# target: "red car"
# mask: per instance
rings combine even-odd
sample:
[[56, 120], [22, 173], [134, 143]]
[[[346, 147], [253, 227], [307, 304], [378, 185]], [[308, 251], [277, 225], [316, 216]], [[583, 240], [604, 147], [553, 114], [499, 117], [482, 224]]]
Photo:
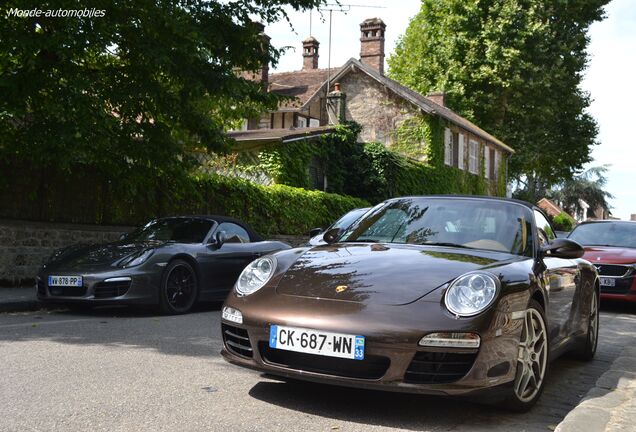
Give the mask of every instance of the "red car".
[[567, 237], [585, 246], [585, 253], [583, 258], [589, 261], [597, 268], [600, 278], [600, 291], [602, 299], [615, 299], [636, 302], [636, 222], [628, 221], [600, 221], [586, 222], [579, 225]]

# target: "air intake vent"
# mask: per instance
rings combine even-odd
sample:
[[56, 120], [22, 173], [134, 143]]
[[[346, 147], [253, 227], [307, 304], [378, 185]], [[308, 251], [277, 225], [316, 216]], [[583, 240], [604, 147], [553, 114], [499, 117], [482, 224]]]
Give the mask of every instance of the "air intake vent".
[[225, 324], [222, 324], [222, 334], [225, 345], [227, 349], [235, 354], [250, 358], [253, 356], [253, 351], [249, 339], [247, 330]]
[[126, 294], [130, 288], [131, 282], [130, 280], [125, 280], [121, 281], [100, 282], [94, 285], [94, 297], [99, 299], [104, 298], [110, 298], [122, 296]]
[[622, 265], [602, 264], [595, 264], [600, 276], [608, 276], [621, 277], [626, 275], [633, 268], [631, 267]]
[[390, 364], [390, 360], [386, 357], [379, 356], [365, 355], [364, 360], [360, 360], [346, 359], [308, 354], [270, 348], [266, 342], [258, 344], [261, 356], [265, 362], [271, 364], [297, 370], [350, 378], [367, 379], [379, 379], [385, 374]]
[[449, 383], [457, 381], [465, 376], [472, 367], [477, 356], [477, 352], [471, 353], [428, 352], [417, 352], [407, 370], [404, 380], [408, 383], [426, 384]]

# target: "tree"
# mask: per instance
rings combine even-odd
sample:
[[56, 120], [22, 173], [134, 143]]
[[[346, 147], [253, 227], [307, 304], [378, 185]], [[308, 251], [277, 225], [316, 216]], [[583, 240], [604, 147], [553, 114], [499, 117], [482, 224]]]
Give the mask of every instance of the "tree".
[[568, 178], [590, 160], [591, 147], [596, 143], [597, 127], [595, 120], [585, 111], [590, 102], [589, 95], [579, 88], [587, 62], [588, 26], [604, 17], [602, 7], [610, 0], [423, 0], [420, 12], [413, 18], [389, 60], [390, 76], [424, 94], [439, 90], [445, 91], [450, 106], [514, 148], [517, 152], [510, 161], [510, 176], [521, 184], [527, 200], [535, 201], [538, 193], [551, 185]]
[[607, 180], [605, 175], [608, 170], [608, 165], [593, 167], [563, 182], [547, 193], [548, 197], [560, 203], [562, 207], [571, 214], [580, 213], [583, 209], [581, 205], [581, 200], [585, 201], [589, 206], [587, 217], [593, 217], [593, 213], [596, 209], [600, 208], [609, 213], [611, 207], [607, 201], [613, 197], [613, 195], [604, 190]]
[[[306, 9], [321, 4], [321, 0], [234, 1], [180, 0], [108, 0], [94, 2], [104, 15], [100, 17], [47, 16], [15, 16], [13, 9], [33, 9], [33, 1], [9, 0], [0, 5], [0, 162], [27, 161], [34, 171], [50, 167], [70, 171], [77, 166], [87, 166], [111, 179], [125, 177], [152, 178], [155, 174], [184, 172], [194, 148], [221, 151], [227, 148], [228, 141], [223, 132], [230, 122], [249, 117], [276, 106], [278, 97], [263, 91], [261, 84], [241, 77], [236, 70], [257, 71], [267, 62], [276, 63], [280, 51], [267, 43], [254, 19], [269, 23], [286, 18], [285, 8]], [[84, 0], [58, 0], [37, 3], [40, 10], [92, 10]]]

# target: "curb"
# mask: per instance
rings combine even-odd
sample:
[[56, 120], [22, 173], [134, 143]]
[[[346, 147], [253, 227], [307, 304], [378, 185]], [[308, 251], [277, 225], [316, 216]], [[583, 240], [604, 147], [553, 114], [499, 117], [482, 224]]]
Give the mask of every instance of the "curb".
[[636, 348], [625, 348], [615, 360], [607, 371], [600, 376], [595, 385], [582, 400], [563, 420], [556, 428], [554, 432], [577, 432], [581, 431], [594, 432], [633, 430], [633, 419], [636, 414]]

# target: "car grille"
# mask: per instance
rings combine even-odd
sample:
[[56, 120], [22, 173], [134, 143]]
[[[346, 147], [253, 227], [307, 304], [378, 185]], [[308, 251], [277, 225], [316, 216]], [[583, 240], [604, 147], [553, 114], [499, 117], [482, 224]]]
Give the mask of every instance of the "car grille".
[[601, 264], [595, 264], [600, 276], [605, 276], [622, 277], [626, 275], [633, 268], [628, 266], [623, 265]]
[[39, 280], [38, 282], [37, 280], [37, 291], [38, 295], [45, 296], [46, 296], [46, 285], [44, 281]]
[[249, 339], [247, 330], [225, 324], [222, 324], [222, 334], [225, 345], [228, 350], [238, 355], [250, 358], [253, 356], [253, 351]]
[[94, 297], [98, 299], [106, 298], [118, 297], [126, 294], [130, 288], [131, 282], [129, 279], [124, 281], [120, 281], [100, 282], [95, 284], [94, 289]]
[[390, 360], [387, 357], [368, 355], [362, 360], [345, 359], [318, 355], [295, 352], [270, 348], [266, 342], [260, 342], [259, 347], [261, 356], [265, 362], [274, 365], [302, 371], [318, 373], [349, 378], [368, 379], [379, 379], [385, 374], [390, 364]]
[[73, 297], [80, 297], [85, 295], [87, 291], [87, 287], [83, 286], [75, 287], [77, 286], [54, 287], [49, 286], [48, 288], [50, 293], [52, 296]]
[[465, 376], [472, 367], [478, 354], [477, 352], [465, 353], [435, 352], [429, 352], [421, 351], [416, 353], [405, 374], [404, 381], [408, 383], [425, 384], [451, 383], [457, 381]]
[[628, 277], [624, 278], [615, 278], [615, 286], [610, 286], [600, 285], [600, 292], [604, 294], [627, 294], [630, 290], [633, 284], [634, 277]]

